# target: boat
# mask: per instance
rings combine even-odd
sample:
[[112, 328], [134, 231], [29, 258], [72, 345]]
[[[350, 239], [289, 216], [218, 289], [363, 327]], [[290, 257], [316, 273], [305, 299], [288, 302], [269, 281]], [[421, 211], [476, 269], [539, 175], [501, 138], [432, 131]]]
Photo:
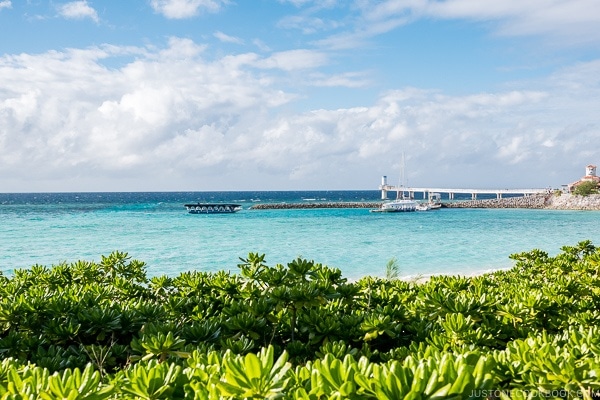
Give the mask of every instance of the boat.
[[383, 203], [379, 209], [374, 209], [370, 211], [374, 212], [413, 212], [417, 210], [418, 203], [413, 200], [404, 198], [400, 198], [395, 200]]
[[380, 208], [371, 210], [371, 212], [412, 212], [417, 210], [419, 203], [413, 199], [410, 195], [406, 196], [406, 192], [404, 189], [404, 163], [404, 154], [402, 154], [402, 165], [400, 179], [401, 184], [397, 190], [397, 196], [396, 200], [394, 200], [382, 203]]
[[430, 207], [430, 209], [434, 210], [442, 208], [441, 195], [440, 193], [430, 193], [428, 203]]
[[242, 209], [242, 206], [238, 204], [226, 203], [196, 203], [194, 204], [186, 204], [184, 205], [188, 212], [192, 214], [205, 214], [228, 213], [233, 213], [238, 211]]
[[417, 204], [417, 211], [426, 211], [440, 209], [442, 206], [441, 199], [441, 195], [438, 193], [431, 193], [430, 192], [428, 201], [421, 202]]
[[431, 205], [427, 202], [420, 202], [422, 203], [418, 203], [416, 207], [416, 211], [428, 211], [432, 209]]
[[369, 210], [372, 212], [411, 212], [416, 211], [421, 204], [411, 198], [406, 196], [404, 192], [398, 190], [396, 200], [389, 201], [382, 203], [381, 207], [377, 209]]

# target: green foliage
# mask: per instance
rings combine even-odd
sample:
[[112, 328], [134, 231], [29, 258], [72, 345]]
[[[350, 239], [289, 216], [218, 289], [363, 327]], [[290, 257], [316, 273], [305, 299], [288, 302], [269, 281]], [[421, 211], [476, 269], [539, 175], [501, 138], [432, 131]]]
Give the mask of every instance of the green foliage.
[[391, 259], [386, 263], [385, 278], [389, 280], [394, 279], [398, 279], [400, 271], [400, 267], [397, 258], [395, 258], [395, 257]]
[[369, 277], [348, 283], [339, 270], [299, 258], [285, 265], [267, 266], [264, 255], [251, 254], [239, 264], [239, 274], [188, 272], [175, 277], [147, 277], [144, 264], [119, 251], [102, 258], [101, 263], [83, 262], [18, 270], [10, 277], [0, 276], [0, 399], [110, 399], [114, 398], [225, 399], [231, 398], [338, 399], [513, 398], [588, 398], [600, 388], [600, 250], [589, 241], [582, 241], [552, 257], [539, 249], [512, 255], [516, 267], [477, 277], [439, 276], [421, 284]]
[[102, 383], [100, 373], [94, 370], [91, 365], [87, 365], [83, 370], [77, 369], [66, 369], [62, 373], [56, 372], [50, 376], [48, 369], [29, 365], [25, 366], [20, 365], [12, 359], [5, 359], [2, 363], [2, 381], [0, 385], [0, 395], [2, 399], [36, 399], [51, 400], [55, 399], [82, 400], [98, 400], [110, 398], [114, 392], [114, 386]]
[[185, 340], [174, 336], [172, 332], [168, 332], [166, 335], [160, 331], [155, 334], [144, 335], [139, 339], [134, 339], [131, 344], [131, 348], [135, 352], [143, 354], [139, 356], [133, 356], [130, 358], [134, 361], [139, 359], [144, 360], [148, 360], [156, 358], [161, 362], [163, 362], [172, 356], [185, 358], [189, 356], [189, 352], [181, 351], [185, 344]]
[[577, 195], [586, 196], [592, 194], [597, 194], [598, 192], [598, 183], [594, 181], [585, 181], [578, 184], [573, 191], [573, 194]]
[[224, 369], [224, 373], [221, 379], [217, 384], [220, 390], [221, 395], [239, 398], [276, 399], [284, 396], [283, 392], [286, 388], [290, 379], [286, 376], [286, 372], [290, 369], [291, 364], [287, 362], [287, 354], [284, 352], [274, 363], [274, 350], [271, 345], [267, 349], [263, 349], [257, 354], [250, 353], [244, 356], [234, 356], [229, 352], [225, 354], [222, 365]]
[[182, 367], [176, 364], [160, 363], [155, 360], [151, 360], [148, 364], [136, 364], [131, 368], [124, 371], [122, 376], [117, 377], [119, 391], [129, 398], [144, 399], [171, 399], [179, 397], [176, 392], [180, 389], [177, 382], [182, 373]]

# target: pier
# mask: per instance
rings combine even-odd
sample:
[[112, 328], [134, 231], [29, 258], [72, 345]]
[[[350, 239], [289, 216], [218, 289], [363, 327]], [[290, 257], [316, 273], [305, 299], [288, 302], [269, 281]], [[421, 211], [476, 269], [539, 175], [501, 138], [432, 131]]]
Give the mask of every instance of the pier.
[[477, 200], [477, 196], [480, 194], [495, 194], [497, 199], [501, 199], [503, 195], [526, 196], [541, 194], [548, 194], [551, 190], [547, 188], [539, 189], [471, 189], [449, 188], [436, 188], [414, 187], [396, 186], [387, 184], [387, 176], [382, 176], [382, 182], [379, 188], [381, 191], [381, 199], [384, 200], [388, 198], [388, 192], [409, 194], [407, 195], [411, 198], [415, 198], [415, 193], [423, 193], [423, 199], [429, 199], [433, 193], [444, 193], [448, 195], [448, 199], [453, 200], [455, 194], [470, 194], [472, 200]]

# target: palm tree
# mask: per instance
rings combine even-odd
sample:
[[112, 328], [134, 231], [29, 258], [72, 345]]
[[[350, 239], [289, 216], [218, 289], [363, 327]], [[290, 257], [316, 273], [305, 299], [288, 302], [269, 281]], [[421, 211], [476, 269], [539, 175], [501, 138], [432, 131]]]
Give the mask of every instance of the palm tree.
[[396, 257], [394, 257], [388, 261], [386, 265], [386, 272], [385, 276], [387, 280], [389, 280], [398, 279], [400, 270], [400, 267], [398, 261]]

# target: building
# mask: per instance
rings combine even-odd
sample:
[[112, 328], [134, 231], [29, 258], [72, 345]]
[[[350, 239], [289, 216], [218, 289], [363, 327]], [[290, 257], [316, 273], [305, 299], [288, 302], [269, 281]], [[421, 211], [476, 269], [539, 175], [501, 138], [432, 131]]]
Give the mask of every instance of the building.
[[584, 177], [583, 177], [579, 180], [568, 185], [568, 189], [571, 194], [575, 189], [578, 186], [585, 182], [596, 182], [597, 186], [599, 186], [600, 188], [600, 178], [596, 174], [596, 166], [594, 165], [588, 165], [586, 168], [586, 173]]

